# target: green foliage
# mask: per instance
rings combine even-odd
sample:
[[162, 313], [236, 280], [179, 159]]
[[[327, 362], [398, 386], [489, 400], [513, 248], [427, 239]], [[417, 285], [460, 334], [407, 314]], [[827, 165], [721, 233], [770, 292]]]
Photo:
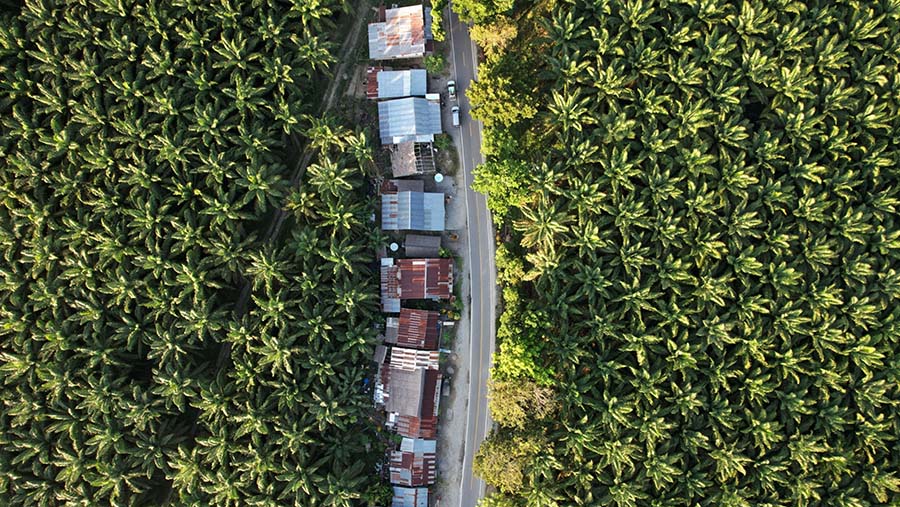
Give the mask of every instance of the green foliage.
[[449, 134], [436, 134], [434, 144], [440, 151], [448, 151], [453, 149], [453, 143], [452, 139]]
[[444, 9], [448, 6], [448, 0], [438, 0], [432, 3], [432, 8], [431, 12], [432, 18], [432, 35], [434, 40], [438, 42], [444, 41], [446, 36], [442, 21]]
[[455, 0], [452, 6], [453, 10], [459, 15], [460, 19], [467, 23], [482, 24], [486, 23], [492, 20], [495, 16], [509, 12], [512, 8], [514, 3], [513, 0]]
[[512, 159], [490, 160], [476, 167], [472, 189], [487, 195], [489, 209], [501, 219], [506, 216], [511, 208], [522, 205], [530, 195], [530, 172], [526, 163]]
[[428, 73], [435, 75], [440, 75], [444, 74], [446, 67], [446, 58], [441, 54], [432, 54], [424, 57], [423, 64]]
[[[0, 234], [3, 260], [0, 280], [0, 505], [163, 505], [356, 505], [375, 481], [366, 445], [376, 443], [367, 396], [359, 389], [371, 354], [377, 310], [376, 280], [367, 267], [370, 205], [362, 196], [367, 138], [325, 120], [302, 116], [316, 109], [312, 92], [332, 60], [331, 45], [316, 36], [333, 26], [331, 1], [300, 10], [282, 2], [43, 2], [33, 2], [16, 18], [4, 17], [0, 29]], [[305, 173], [300, 189], [289, 189], [289, 169], [298, 154], [284, 148], [290, 140], [319, 147], [319, 156]], [[287, 195], [292, 209], [286, 242], [268, 242], [265, 230]]]
[[525, 273], [523, 260], [509, 250], [508, 245], [501, 243], [497, 245], [495, 256], [495, 264], [497, 272], [497, 281], [501, 284], [517, 285], [522, 279]]
[[509, 381], [490, 381], [489, 386], [489, 405], [492, 419], [502, 426], [512, 428], [523, 429], [529, 420], [540, 420], [545, 419], [553, 413], [556, 408], [553, 391], [527, 379], [517, 379]]
[[495, 355], [495, 363], [491, 371], [492, 376], [499, 379], [534, 379], [546, 384], [550, 382], [548, 372], [540, 367], [540, 348], [533, 344], [528, 344], [521, 340], [512, 339], [501, 343], [498, 351]]
[[[500, 60], [481, 68], [480, 83], [497, 83], [530, 66], [539, 79], [528, 93], [536, 112], [529, 118], [494, 122], [484, 142], [489, 161], [523, 160], [533, 169], [530, 197], [507, 214], [516, 245], [497, 252], [501, 278], [514, 265], [504, 296], [493, 379], [537, 379], [533, 371], [553, 365], [547, 380], [561, 402], [555, 417], [521, 421], [515, 403], [501, 417], [547, 438], [548, 448], [510, 468], [480, 465], [484, 478], [512, 493], [499, 498], [529, 505], [880, 505], [895, 502], [900, 488], [896, 436], [900, 421], [897, 359], [900, 355], [898, 224], [900, 141], [898, 10], [892, 6], [860, 2], [673, 2], [613, 0], [599, 3], [581, 1], [537, 4], [517, 17], [519, 36]], [[505, 111], [520, 108], [521, 97], [474, 97], [472, 102]], [[489, 446], [486, 455], [514, 454], [514, 446]], [[518, 47], [530, 34], [542, 34], [536, 46]], [[518, 142], [541, 149], [506, 149]], [[524, 266], [521, 277], [511, 255]]]
[[532, 100], [524, 93], [520, 91], [521, 85], [514, 82], [513, 76], [499, 75], [490, 71], [491, 67], [479, 64], [479, 80], [472, 83], [467, 91], [467, 95], [472, 105], [471, 113], [473, 117], [484, 122], [485, 127], [504, 126], [511, 126], [520, 121], [531, 118], [537, 113]]
[[506, 48], [517, 35], [517, 27], [514, 21], [504, 16], [500, 16], [491, 22], [486, 24], [477, 24], [470, 29], [470, 36], [475, 43], [484, 50], [485, 56], [490, 60], [498, 58], [505, 53]]
[[539, 441], [519, 435], [511, 436], [507, 433], [494, 430], [481, 445], [473, 461], [473, 471], [486, 481], [497, 487], [503, 493], [515, 493], [521, 490], [525, 482], [525, 474], [531, 462], [540, 450], [542, 446]]

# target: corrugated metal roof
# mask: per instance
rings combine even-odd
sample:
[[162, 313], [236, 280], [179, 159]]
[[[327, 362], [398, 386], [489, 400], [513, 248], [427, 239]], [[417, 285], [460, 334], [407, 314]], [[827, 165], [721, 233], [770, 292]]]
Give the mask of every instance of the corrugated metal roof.
[[423, 96], [427, 93], [427, 72], [423, 69], [410, 69], [412, 70], [388, 71], [382, 70], [376, 74], [377, 84], [378, 98], [383, 99]]
[[391, 347], [390, 354], [390, 363], [393, 368], [398, 368], [403, 370], [412, 371], [419, 369], [433, 369], [435, 370], [439, 368], [440, 352], [433, 350], [422, 350], [400, 347]]
[[385, 13], [385, 22], [368, 24], [369, 58], [375, 60], [381, 60], [422, 57], [425, 52], [426, 33], [431, 34], [431, 27], [426, 27], [426, 18], [422, 4], [406, 7], [387, 9]]
[[426, 439], [403, 438], [401, 441], [400, 451], [404, 452], [423, 453], [436, 453], [436, 440]]
[[400, 310], [399, 287], [399, 267], [395, 266], [392, 258], [387, 257], [381, 259], [381, 266], [380, 281], [381, 295], [382, 311], [386, 313], [398, 313]]
[[400, 449], [389, 453], [390, 458], [389, 469], [391, 483], [406, 486], [421, 486], [434, 484], [436, 479], [436, 440], [404, 438]]
[[432, 236], [408, 234], [403, 243], [404, 250], [406, 257], [437, 257], [440, 252], [441, 238], [438, 236]]
[[393, 194], [382, 194], [382, 230], [394, 230], [443, 231], [445, 221], [444, 194], [440, 193], [408, 192]]
[[434, 135], [442, 132], [440, 105], [439, 101], [430, 101], [423, 98], [411, 97], [384, 101], [378, 104], [380, 136], [382, 144], [397, 144], [405, 142], [433, 142]]
[[386, 343], [425, 350], [433, 350], [437, 349], [440, 330], [440, 316], [438, 312], [405, 308], [401, 308], [399, 318], [395, 317], [388, 318], [386, 324], [385, 341]]
[[392, 507], [428, 507], [428, 489], [423, 487], [421, 488], [414, 488], [394, 486], [393, 488], [394, 496], [392, 500]]

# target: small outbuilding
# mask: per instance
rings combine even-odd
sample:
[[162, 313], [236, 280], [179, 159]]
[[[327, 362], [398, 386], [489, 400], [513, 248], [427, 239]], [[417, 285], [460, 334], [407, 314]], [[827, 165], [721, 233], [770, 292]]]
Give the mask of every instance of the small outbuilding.
[[367, 97], [371, 99], [390, 99], [408, 97], [424, 97], [427, 92], [427, 72], [423, 69], [393, 70], [388, 70], [378, 67], [370, 67], [367, 71]]
[[404, 250], [406, 257], [436, 257], [440, 255], [441, 240], [440, 236], [435, 236], [412, 234], [407, 234], [403, 243]]

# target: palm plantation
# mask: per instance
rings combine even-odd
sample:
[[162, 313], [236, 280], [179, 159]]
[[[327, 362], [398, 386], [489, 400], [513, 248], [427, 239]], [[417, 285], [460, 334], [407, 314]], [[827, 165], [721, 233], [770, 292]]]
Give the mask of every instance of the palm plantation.
[[[497, 262], [504, 298], [493, 377], [492, 406], [502, 428], [482, 448], [475, 469], [499, 490], [484, 503], [491, 506], [650, 505], [889, 505], [900, 496], [898, 357], [898, 164], [900, 160], [900, 77], [900, 7], [896, 2], [670, 1], [569, 0], [521, 6], [511, 13], [518, 34], [505, 53], [489, 54], [472, 89], [473, 114], [485, 119], [486, 162], [475, 179], [505, 223]], [[533, 411], [535, 384], [553, 392], [553, 413]], [[510, 187], [509, 168], [524, 167], [518, 187]], [[522, 116], [522, 103], [535, 105], [535, 113]], [[489, 23], [507, 23], [501, 11]], [[496, 83], [517, 83], [499, 91]]]
[[[371, 206], [362, 187], [370, 164], [368, 135], [332, 124], [324, 137], [320, 123], [304, 116], [317, 108], [317, 88], [332, 60], [332, 43], [320, 34], [334, 27], [335, 12], [344, 6], [330, 2], [29, 2], [23, 7], [0, 2], [0, 234], [3, 240], [0, 301], [0, 505], [255, 505], [346, 506], [367, 504], [377, 485], [371, 467], [379, 448], [362, 384], [373, 343], [377, 285], [368, 267]], [[297, 155], [284, 149], [297, 143], [314, 145], [319, 154], [300, 188], [290, 188], [289, 165]], [[264, 242], [264, 230], [278, 207], [292, 210], [286, 237]], [[246, 308], [236, 306], [245, 285], [250, 293]]]

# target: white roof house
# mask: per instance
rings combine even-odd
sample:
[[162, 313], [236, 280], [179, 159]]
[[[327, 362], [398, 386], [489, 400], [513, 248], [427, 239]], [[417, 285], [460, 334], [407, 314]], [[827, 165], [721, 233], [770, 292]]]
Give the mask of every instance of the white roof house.
[[442, 134], [440, 103], [422, 98], [411, 97], [384, 101], [378, 104], [379, 125], [382, 144], [398, 144], [406, 142], [434, 142], [434, 134]]

